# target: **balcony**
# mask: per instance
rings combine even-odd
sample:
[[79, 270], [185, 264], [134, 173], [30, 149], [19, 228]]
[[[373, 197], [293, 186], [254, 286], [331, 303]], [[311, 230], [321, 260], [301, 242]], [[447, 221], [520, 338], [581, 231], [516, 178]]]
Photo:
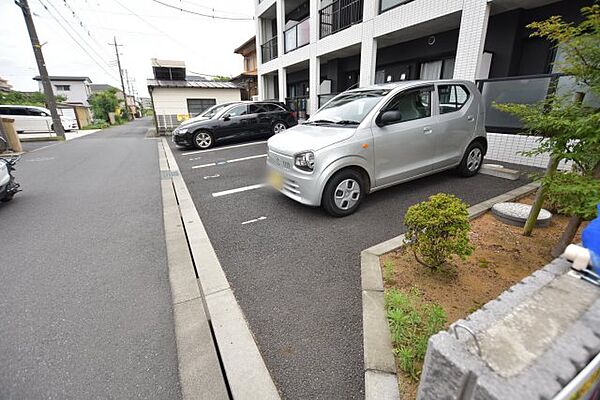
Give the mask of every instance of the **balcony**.
[[278, 53], [277, 46], [278, 48], [277, 35], [261, 45], [262, 59], [262, 63], [265, 63], [278, 57]]
[[288, 29], [284, 32], [285, 42], [285, 53], [287, 53], [308, 44], [310, 41], [309, 18], [307, 18]]
[[362, 22], [363, 14], [363, 0], [338, 0], [323, 8], [319, 11], [320, 21], [320, 38], [323, 38], [347, 28], [355, 24]]

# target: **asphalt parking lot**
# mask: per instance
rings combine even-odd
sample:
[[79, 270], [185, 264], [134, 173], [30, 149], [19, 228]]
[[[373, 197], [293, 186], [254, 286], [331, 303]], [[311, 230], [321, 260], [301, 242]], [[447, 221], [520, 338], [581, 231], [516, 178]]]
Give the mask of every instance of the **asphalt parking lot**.
[[284, 398], [305, 399], [347, 399], [364, 397], [362, 337], [362, 313], [360, 283], [360, 251], [404, 232], [402, 218], [408, 207], [438, 192], [453, 193], [472, 205], [525, 184], [525, 179], [513, 181], [482, 175], [466, 179], [449, 171], [374, 193], [367, 198], [357, 213], [342, 219], [331, 218], [319, 208], [306, 207], [263, 185], [267, 149], [266, 142], [241, 143], [218, 147], [203, 152], [179, 148], [169, 141], [183, 176], [223, 268], [247, 319], [269, 371]]

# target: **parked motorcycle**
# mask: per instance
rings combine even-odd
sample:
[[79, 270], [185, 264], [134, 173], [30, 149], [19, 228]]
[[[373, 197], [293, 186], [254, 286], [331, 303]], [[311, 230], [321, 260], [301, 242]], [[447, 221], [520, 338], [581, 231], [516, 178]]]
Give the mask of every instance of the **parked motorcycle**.
[[[11, 172], [15, 170], [14, 166], [20, 158], [20, 156], [14, 157], [2, 157], [0, 154], [0, 202], [7, 202], [11, 200], [16, 193], [20, 191], [20, 185], [16, 183], [14, 177]], [[1, 137], [0, 141], [5, 143], [0, 143], [0, 149], [6, 144]]]

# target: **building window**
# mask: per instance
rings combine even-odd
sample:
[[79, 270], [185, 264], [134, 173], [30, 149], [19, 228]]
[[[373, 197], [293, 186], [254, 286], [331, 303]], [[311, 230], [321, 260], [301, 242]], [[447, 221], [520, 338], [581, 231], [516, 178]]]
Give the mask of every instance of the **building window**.
[[212, 106], [216, 105], [216, 99], [213, 98], [209, 99], [187, 99], [188, 114], [195, 116], [201, 113]]
[[445, 58], [447, 59], [438, 60], [427, 62], [421, 63], [420, 75], [420, 79], [426, 80], [447, 79], [451, 79], [453, 75], [455, 60], [454, 58]]
[[414, 0], [380, 0], [380, 12], [383, 12], [391, 9], [396, 7], [410, 2]]
[[70, 85], [55, 85], [56, 90], [59, 91], [70, 91]]

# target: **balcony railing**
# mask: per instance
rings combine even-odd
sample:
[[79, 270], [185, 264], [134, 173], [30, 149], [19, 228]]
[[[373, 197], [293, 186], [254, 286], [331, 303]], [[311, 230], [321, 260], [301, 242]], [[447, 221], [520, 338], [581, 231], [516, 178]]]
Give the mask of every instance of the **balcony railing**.
[[262, 59], [262, 63], [265, 63], [269, 61], [278, 57], [278, 53], [277, 46], [278, 48], [277, 35], [261, 45]]
[[338, 0], [323, 8], [319, 11], [320, 21], [320, 38], [323, 38], [337, 32], [347, 28], [357, 23], [362, 22], [363, 14], [363, 0]]
[[303, 46], [309, 43], [310, 39], [309, 18], [307, 18], [288, 29], [284, 32], [285, 42], [285, 52], [287, 53], [298, 48]]

